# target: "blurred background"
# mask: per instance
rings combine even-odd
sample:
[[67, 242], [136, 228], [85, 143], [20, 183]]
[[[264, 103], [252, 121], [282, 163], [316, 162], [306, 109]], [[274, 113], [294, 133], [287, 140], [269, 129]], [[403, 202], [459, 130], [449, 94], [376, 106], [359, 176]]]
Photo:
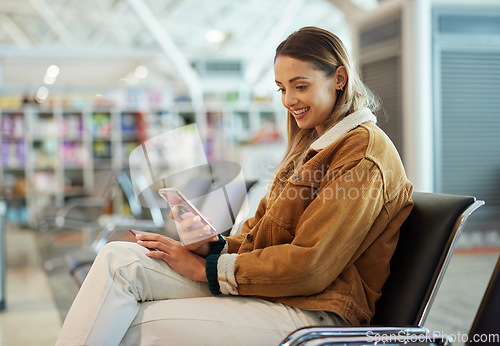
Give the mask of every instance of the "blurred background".
[[1, 229], [0, 345], [52, 345], [79, 284], [78, 270], [92, 262], [92, 255], [104, 242], [123, 237], [130, 225], [173, 234], [168, 218], [158, 208], [143, 208], [134, 201], [129, 162], [130, 153], [147, 140], [183, 125], [196, 124], [209, 162], [228, 161], [238, 162], [248, 187], [266, 180], [281, 158], [286, 144], [286, 116], [274, 83], [273, 60], [275, 47], [292, 32], [304, 26], [319, 26], [339, 35], [356, 61], [364, 81], [382, 100], [384, 112], [379, 114], [379, 123], [397, 146], [415, 190], [477, 196], [487, 202], [469, 222], [437, 300], [429, 322], [433, 330], [467, 333], [500, 249], [500, 2], [493, 0], [242, 0], [0, 0], [0, 199]]

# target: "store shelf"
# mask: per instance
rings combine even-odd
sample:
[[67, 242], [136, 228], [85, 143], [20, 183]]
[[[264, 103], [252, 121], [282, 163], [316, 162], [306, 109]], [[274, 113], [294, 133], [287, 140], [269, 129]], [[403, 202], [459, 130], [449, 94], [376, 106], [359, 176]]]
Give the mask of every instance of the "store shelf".
[[[2, 158], [0, 162], [0, 177], [4, 183], [0, 186], [2, 195], [7, 196], [18, 203], [24, 204], [33, 211], [29, 221], [48, 203], [60, 204], [69, 197], [84, 194], [92, 189], [97, 170], [111, 170], [116, 172], [129, 169], [129, 156], [140, 144], [154, 137], [181, 126], [194, 123], [198, 125], [208, 160], [232, 159], [241, 152], [240, 147], [262, 143], [272, 152], [267, 155], [272, 161], [284, 148], [277, 129], [276, 111], [267, 105], [260, 107], [254, 106], [247, 109], [237, 108], [233, 105], [223, 105], [211, 106], [201, 110], [194, 110], [185, 103], [167, 109], [145, 110], [107, 108], [89, 109], [65, 109], [53, 106], [26, 107], [19, 110], [5, 111], [0, 112], [0, 137]], [[162, 153], [165, 157], [165, 167], [168, 167], [168, 158], [176, 153]]]
[[14, 223], [27, 223], [26, 190], [26, 178], [25, 173], [27, 162], [27, 152], [25, 136], [25, 112], [18, 110], [2, 110], [0, 113], [0, 137], [1, 141], [0, 180], [0, 196], [7, 202], [8, 208], [7, 221]]

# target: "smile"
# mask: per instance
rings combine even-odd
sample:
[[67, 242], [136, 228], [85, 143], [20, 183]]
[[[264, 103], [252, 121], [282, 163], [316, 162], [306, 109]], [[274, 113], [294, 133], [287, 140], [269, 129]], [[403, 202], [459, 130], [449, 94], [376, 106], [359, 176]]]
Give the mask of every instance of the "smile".
[[294, 116], [296, 119], [300, 119], [304, 117], [309, 109], [311, 108], [309, 107], [305, 107], [307, 108], [303, 108], [296, 110], [291, 111], [293, 112]]

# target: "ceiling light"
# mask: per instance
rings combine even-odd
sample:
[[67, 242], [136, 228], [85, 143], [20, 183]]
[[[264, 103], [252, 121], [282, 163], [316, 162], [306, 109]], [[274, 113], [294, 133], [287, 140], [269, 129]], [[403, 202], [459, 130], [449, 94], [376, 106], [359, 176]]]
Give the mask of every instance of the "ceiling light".
[[46, 76], [50, 77], [55, 79], [58, 75], [60, 71], [60, 69], [59, 67], [55, 65], [52, 65], [48, 67], [46, 74]]
[[35, 98], [38, 103], [43, 103], [47, 98], [49, 94], [49, 92], [47, 88], [45, 87], [40, 87], [37, 92]]
[[55, 65], [52, 65], [48, 67], [43, 80], [45, 84], [51, 85], [55, 83], [57, 77], [60, 71], [59, 67]]
[[207, 42], [214, 43], [219, 43], [225, 40], [226, 36], [226, 35], [223, 31], [219, 30], [208, 30], [205, 34], [205, 38]]
[[144, 66], [138, 66], [135, 70], [135, 76], [139, 79], [143, 79], [147, 77], [148, 73], [148, 69]]

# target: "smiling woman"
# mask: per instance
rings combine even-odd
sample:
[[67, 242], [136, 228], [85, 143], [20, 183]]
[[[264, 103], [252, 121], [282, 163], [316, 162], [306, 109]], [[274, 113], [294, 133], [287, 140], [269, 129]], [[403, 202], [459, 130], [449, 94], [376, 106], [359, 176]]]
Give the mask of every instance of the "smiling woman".
[[[288, 110], [288, 144], [287, 153], [280, 167], [284, 168], [284, 162], [295, 158], [300, 163], [299, 155], [304, 155], [306, 150], [326, 129], [330, 128], [349, 114], [365, 107], [374, 112], [380, 108], [379, 101], [364, 84], [357, 73], [354, 64], [341, 40], [334, 34], [326, 30], [313, 27], [305, 27], [291, 35], [277, 47], [275, 58], [275, 70], [276, 82], [282, 94], [282, 102]], [[307, 119], [303, 113], [311, 109], [316, 113]], [[287, 80], [291, 95], [288, 95], [284, 84]], [[315, 92], [305, 92], [311, 84]], [[306, 103], [313, 102], [315, 106]], [[316, 109], [318, 102], [320, 108]]]
[[[308, 27], [292, 34], [277, 49], [275, 60], [275, 78], [288, 114], [288, 145], [285, 157], [275, 173], [273, 181], [255, 214], [243, 224], [241, 234], [205, 240], [186, 246], [163, 235], [137, 235], [137, 243], [113, 242], [106, 245], [99, 253], [65, 321], [57, 345], [157, 345], [266, 345], [277, 344], [295, 329], [313, 325], [356, 325], [369, 323], [389, 272], [389, 263], [396, 245], [400, 227], [412, 209], [412, 185], [408, 180], [398, 154], [388, 137], [375, 125], [376, 118], [369, 107], [376, 104], [357, 76], [342, 44], [336, 36], [322, 29]], [[197, 219], [191, 217], [181, 218], [174, 210], [172, 216], [182, 229], [199, 232]]]
[[334, 75], [328, 75], [322, 71], [316, 69], [313, 64], [290, 57], [286, 56], [278, 56], [275, 63], [275, 69], [276, 83], [279, 87], [282, 94], [282, 100], [283, 104], [289, 111], [301, 129], [310, 129], [314, 128], [319, 136], [325, 132], [328, 121], [333, 111], [337, 96], [337, 89], [340, 90], [344, 86], [347, 77], [345, 68], [342, 66], [337, 69]]

